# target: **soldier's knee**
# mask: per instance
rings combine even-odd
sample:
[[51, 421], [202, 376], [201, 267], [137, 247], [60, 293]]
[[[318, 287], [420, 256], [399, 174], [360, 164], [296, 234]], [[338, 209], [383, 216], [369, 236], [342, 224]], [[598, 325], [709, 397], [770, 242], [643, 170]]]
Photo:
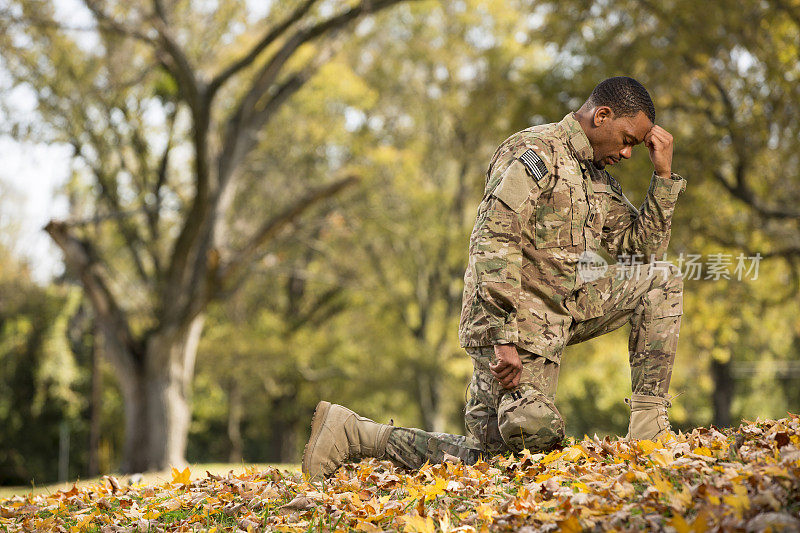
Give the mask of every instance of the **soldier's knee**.
[[682, 312], [683, 279], [678, 267], [668, 262], [659, 261], [652, 264], [651, 276], [653, 281], [650, 288], [641, 301], [643, 308], [649, 309], [649, 316], [653, 318], [672, 316], [680, 316]]
[[512, 393], [508, 393], [503, 396], [498, 407], [498, 425], [503, 439], [508, 447], [513, 451], [518, 452], [525, 448], [534, 451], [542, 451], [547, 450], [558, 444], [564, 437], [564, 422], [558, 410], [551, 399], [530, 385], [521, 385]]

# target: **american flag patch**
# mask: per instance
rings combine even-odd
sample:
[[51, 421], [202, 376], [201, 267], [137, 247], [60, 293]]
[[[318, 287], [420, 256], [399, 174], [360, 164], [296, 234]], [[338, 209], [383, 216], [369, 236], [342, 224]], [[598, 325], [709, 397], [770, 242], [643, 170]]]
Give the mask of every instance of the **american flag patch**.
[[547, 167], [540, 157], [532, 150], [529, 149], [519, 156], [520, 161], [522, 162], [537, 182], [544, 178], [548, 173]]

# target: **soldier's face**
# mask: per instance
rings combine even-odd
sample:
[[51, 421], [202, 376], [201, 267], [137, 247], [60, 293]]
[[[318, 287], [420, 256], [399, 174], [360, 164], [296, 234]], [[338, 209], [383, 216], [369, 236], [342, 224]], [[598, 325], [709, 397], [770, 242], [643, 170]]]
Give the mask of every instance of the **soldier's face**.
[[602, 169], [609, 165], [613, 165], [624, 159], [631, 158], [633, 147], [643, 142], [645, 135], [654, 126], [644, 113], [640, 112], [636, 115], [616, 118], [609, 107], [600, 107], [595, 110], [593, 121], [592, 135], [587, 135], [592, 146], [594, 155], [594, 163], [597, 168]]

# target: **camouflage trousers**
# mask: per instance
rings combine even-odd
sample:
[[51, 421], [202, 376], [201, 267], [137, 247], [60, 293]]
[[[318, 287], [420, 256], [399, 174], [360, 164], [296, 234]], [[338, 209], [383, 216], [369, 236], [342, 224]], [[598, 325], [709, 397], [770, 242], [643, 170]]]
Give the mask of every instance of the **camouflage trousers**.
[[[465, 410], [465, 423], [469, 436], [434, 433], [414, 428], [395, 428], [388, 439], [387, 456], [398, 465], [416, 469], [426, 462], [441, 462], [447, 453], [472, 464], [482, 457], [526, 448], [532, 451], [547, 451], [564, 437], [564, 422], [554, 402], [561, 358], [546, 358], [517, 348], [524, 368], [519, 385], [512, 389], [504, 389], [491, 373], [488, 366], [495, 356], [493, 346], [466, 348], [472, 359], [474, 369]], [[676, 352], [682, 311], [683, 284], [678, 269], [670, 263], [656, 262], [651, 264], [629, 266], [612, 264], [603, 275], [585, 283], [567, 304], [572, 320], [568, 338], [562, 339], [562, 346], [582, 342], [617, 329], [627, 322], [631, 324], [629, 343], [629, 357], [633, 394], [663, 396], [667, 394]]]

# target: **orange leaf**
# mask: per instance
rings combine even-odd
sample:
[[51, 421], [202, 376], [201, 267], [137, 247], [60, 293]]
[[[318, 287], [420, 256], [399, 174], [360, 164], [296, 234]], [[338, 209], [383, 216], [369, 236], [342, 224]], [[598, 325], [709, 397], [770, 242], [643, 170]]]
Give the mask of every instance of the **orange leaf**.
[[188, 466], [182, 471], [180, 471], [176, 468], [172, 466], [172, 474], [173, 476], [172, 483], [186, 485], [190, 484], [190, 470]]

